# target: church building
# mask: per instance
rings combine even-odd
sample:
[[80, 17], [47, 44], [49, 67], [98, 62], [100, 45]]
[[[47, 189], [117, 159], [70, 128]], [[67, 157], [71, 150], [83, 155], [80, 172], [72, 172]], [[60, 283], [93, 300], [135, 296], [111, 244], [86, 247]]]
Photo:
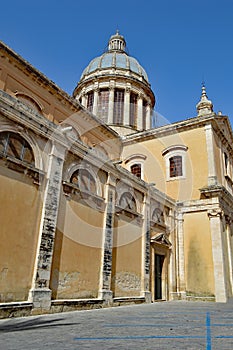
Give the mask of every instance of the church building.
[[72, 96], [68, 94], [5, 44], [0, 41], [0, 199], [1, 203], [0, 254], [0, 317], [96, 308], [133, 303], [153, 302], [163, 300], [201, 300], [227, 302], [233, 295], [233, 135], [228, 117], [215, 112], [203, 85], [199, 101], [196, 106], [196, 116], [175, 123], [159, 126], [153, 118], [156, 101], [145, 70], [136, 59], [127, 54], [125, 38], [117, 32], [110, 37], [107, 50], [100, 56], [93, 59], [84, 70]]

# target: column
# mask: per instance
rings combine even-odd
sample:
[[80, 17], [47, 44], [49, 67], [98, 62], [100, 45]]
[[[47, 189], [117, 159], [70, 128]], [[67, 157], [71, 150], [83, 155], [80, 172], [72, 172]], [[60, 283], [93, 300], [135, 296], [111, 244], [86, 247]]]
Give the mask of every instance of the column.
[[146, 123], [145, 121], [146, 130], [150, 129], [151, 127], [151, 106], [148, 102], [146, 113]]
[[169, 209], [169, 214], [167, 217], [167, 223], [166, 223], [169, 228], [170, 235], [169, 240], [170, 240], [172, 244], [172, 248], [170, 252], [169, 277], [169, 299], [173, 300], [178, 298], [177, 297], [177, 272], [176, 274], [177, 268], [177, 244], [176, 239], [175, 218], [175, 213], [173, 209]]
[[104, 221], [103, 236], [102, 247], [101, 268], [100, 275], [99, 292], [98, 294], [99, 298], [104, 300], [106, 304], [111, 304], [112, 302], [111, 280], [112, 272], [112, 257], [113, 235], [114, 224], [115, 202], [115, 187], [116, 183], [114, 178], [109, 174], [108, 182], [106, 185], [106, 205]]
[[226, 225], [227, 244], [228, 254], [228, 261], [230, 285], [230, 293], [232, 297], [233, 295], [233, 245], [232, 247], [233, 240], [232, 242], [231, 225], [232, 221], [229, 215], [225, 217]]
[[98, 104], [99, 94], [99, 90], [100, 89], [96, 88], [94, 90], [94, 99], [93, 110], [93, 114], [96, 115], [98, 114]]
[[87, 95], [83, 95], [81, 99], [81, 103], [86, 109], [87, 107]]
[[127, 86], [125, 90], [124, 103], [124, 114], [123, 125], [128, 126], [130, 125], [130, 88], [128, 87]]
[[145, 195], [144, 202], [144, 219], [143, 223], [142, 242], [142, 259], [141, 280], [141, 296], [145, 297], [146, 302], [149, 303], [151, 302], [150, 281], [150, 199], [149, 195]]
[[216, 302], [227, 302], [227, 296], [226, 273], [226, 268], [224, 262], [224, 250], [225, 248], [223, 242], [223, 238], [222, 215], [222, 210], [219, 208], [215, 208], [217, 209], [209, 210], [207, 213], [209, 217], [212, 242], [213, 265], [214, 269], [215, 289], [215, 298]]
[[143, 99], [141, 95], [138, 96], [137, 105], [137, 130], [143, 130]]
[[207, 151], [208, 161], [208, 186], [214, 185], [217, 184], [217, 180], [215, 164], [214, 149], [213, 131], [211, 125], [207, 125], [205, 126], [206, 140]]
[[47, 174], [45, 180], [46, 182], [43, 197], [43, 204], [37, 250], [37, 254], [35, 264], [32, 285], [32, 287], [29, 293], [29, 301], [33, 302], [34, 308], [49, 309], [51, 305], [51, 291], [49, 287], [51, 272], [54, 243], [57, 221], [62, 179], [63, 164], [66, 150], [66, 148], [54, 142], [49, 157]]
[[113, 124], [114, 118], [113, 120], [114, 106], [114, 87], [110, 86], [109, 91], [109, 101], [108, 118], [108, 124]]
[[176, 254], [177, 258], [177, 289], [178, 295], [181, 299], [185, 299], [186, 297], [185, 270], [184, 249], [184, 238], [183, 221], [184, 223], [183, 217], [183, 213], [177, 213], [177, 242], [176, 240], [177, 250]]

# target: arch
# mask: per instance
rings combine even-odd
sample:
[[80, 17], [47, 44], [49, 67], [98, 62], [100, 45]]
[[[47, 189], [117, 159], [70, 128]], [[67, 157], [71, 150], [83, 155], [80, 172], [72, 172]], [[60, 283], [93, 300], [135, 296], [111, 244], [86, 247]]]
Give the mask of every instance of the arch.
[[133, 154], [126, 158], [125, 163], [125, 164], [130, 172], [139, 178], [144, 179], [144, 163], [146, 159], [146, 156], [142, 154]]
[[35, 160], [35, 167], [40, 170], [44, 171], [43, 159], [41, 149], [40, 149], [37, 141], [35, 135], [34, 135], [27, 130], [25, 130], [22, 126], [18, 125], [14, 125], [8, 122], [1, 125], [1, 130], [0, 132], [10, 132], [15, 133], [19, 135], [27, 141], [31, 147], [32, 148]]
[[137, 212], [137, 203], [135, 197], [129, 192], [124, 192], [120, 197], [119, 202], [119, 206], [124, 209], [129, 210], [136, 212]]
[[20, 92], [16, 91], [15, 94], [16, 98], [18, 99], [29, 106], [35, 109], [39, 112], [42, 113], [43, 109], [42, 105], [33, 97], [23, 92]]
[[27, 140], [18, 133], [17, 133], [10, 131], [1, 131], [0, 134], [0, 153], [5, 157], [9, 157], [18, 159], [34, 166], [35, 166], [35, 159], [33, 150], [31, 146]]
[[87, 166], [75, 163], [71, 165], [67, 172], [66, 177], [68, 181], [76, 185], [81, 190], [90, 192], [97, 195], [97, 196], [102, 197], [102, 189], [100, 181], [97, 173], [91, 166]]
[[173, 145], [168, 147], [162, 151], [162, 157], [163, 155], [166, 163], [166, 177], [167, 181], [186, 178], [186, 155], [188, 148], [187, 146], [183, 145]]

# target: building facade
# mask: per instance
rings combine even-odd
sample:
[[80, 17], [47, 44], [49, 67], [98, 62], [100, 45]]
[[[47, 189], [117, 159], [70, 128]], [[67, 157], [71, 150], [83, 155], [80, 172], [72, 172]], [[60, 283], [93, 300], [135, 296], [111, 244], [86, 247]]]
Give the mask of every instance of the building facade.
[[0, 297], [0, 308], [2, 317], [11, 315], [61, 311], [82, 308], [102, 307], [132, 302], [149, 302], [157, 300], [201, 299], [225, 302], [232, 297], [233, 231], [232, 219], [233, 197], [232, 188], [233, 180], [232, 131], [227, 117], [213, 112], [213, 106], [203, 86], [196, 117], [160, 127], [152, 127], [151, 118], [155, 100], [146, 72], [136, 59], [127, 54], [125, 38], [117, 32], [109, 41], [108, 50], [89, 63], [71, 97], [3, 43], [0, 44], [0, 182], [1, 186]]

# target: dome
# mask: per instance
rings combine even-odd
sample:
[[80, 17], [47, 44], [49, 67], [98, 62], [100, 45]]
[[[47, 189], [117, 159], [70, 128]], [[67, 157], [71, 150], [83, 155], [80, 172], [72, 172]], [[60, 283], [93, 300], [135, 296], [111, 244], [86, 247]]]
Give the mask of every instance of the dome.
[[126, 44], [124, 37], [117, 32], [116, 34], [111, 36], [108, 46], [108, 51], [104, 53], [100, 56], [93, 59], [85, 69], [82, 74], [80, 80], [84, 79], [88, 75], [96, 71], [101, 70], [109, 69], [114, 68], [112, 69], [126, 70], [135, 73], [144, 79], [148, 84], [148, 77], [146, 72], [144, 69], [135, 58], [130, 56], [125, 52], [125, 48]]
[[126, 51], [126, 42], [123, 36], [118, 32], [110, 37], [108, 44], [108, 49], [100, 56], [93, 59], [88, 65], [83, 72], [80, 80], [74, 90], [73, 97], [79, 101], [87, 110], [102, 120], [102, 122], [110, 126], [118, 133], [123, 136], [135, 132], [150, 129], [151, 125], [151, 116], [153, 108], [155, 104], [155, 97], [148, 80], [146, 72], [136, 59], [130, 56]]
[[144, 69], [135, 58], [129, 56], [125, 53], [121, 53], [114, 51], [116, 52], [109, 52], [105, 53], [102, 55], [93, 59], [82, 73], [81, 78], [82, 79], [88, 74], [92, 73], [98, 69], [116, 68], [121, 69], [129, 70], [141, 76], [148, 82], [148, 78], [147, 74]]

